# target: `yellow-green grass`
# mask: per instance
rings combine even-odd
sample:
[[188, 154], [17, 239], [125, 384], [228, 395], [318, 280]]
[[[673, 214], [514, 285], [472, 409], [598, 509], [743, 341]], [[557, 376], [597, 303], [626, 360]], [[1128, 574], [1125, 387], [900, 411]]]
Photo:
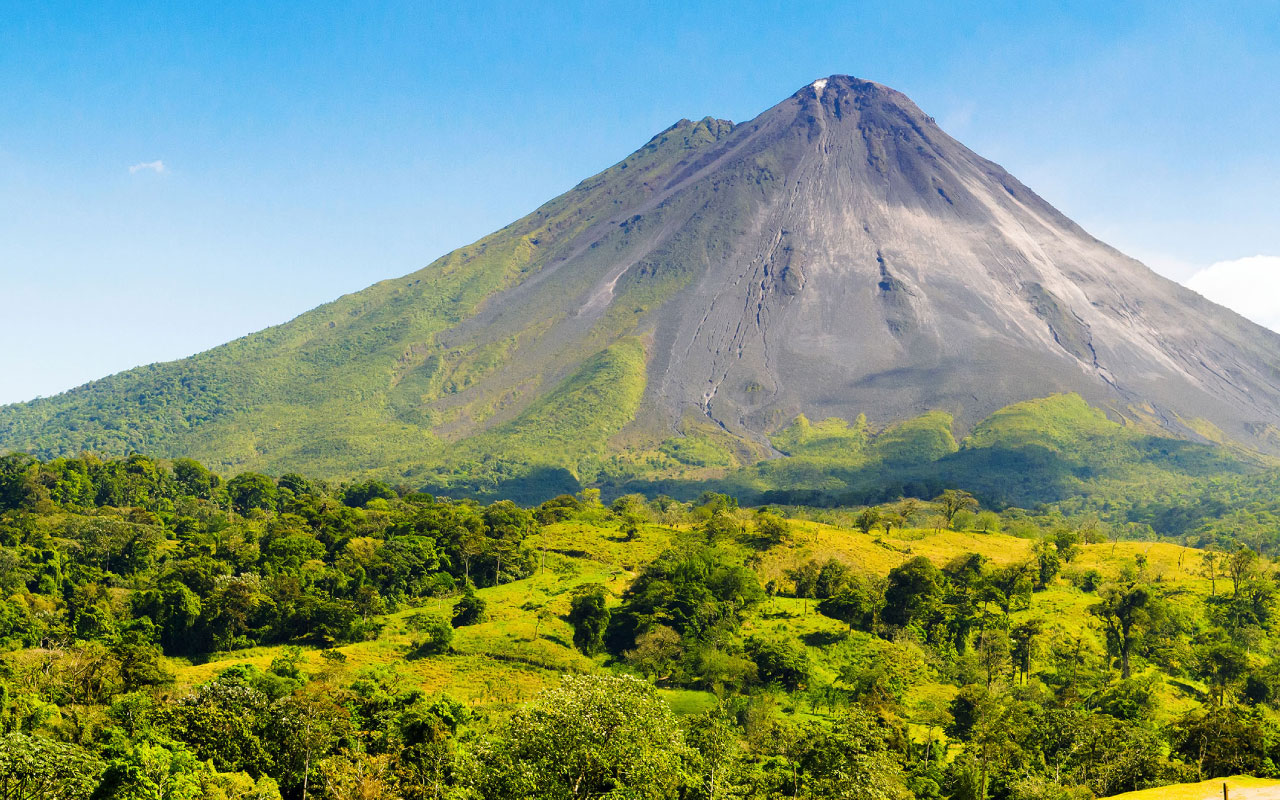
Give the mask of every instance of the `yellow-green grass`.
[[[575, 587], [584, 583], [605, 584], [614, 605], [641, 568], [689, 529], [646, 524], [630, 542], [602, 510], [599, 521], [576, 520], [547, 526], [529, 541], [537, 553], [538, 571], [531, 578], [479, 590], [489, 615], [484, 623], [457, 629], [450, 654], [408, 660], [416, 636], [406, 619], [419, 612], [450, 616], [455, 598], [438, 599], [379, 618], [384, 626], [376, 639], [337, 647], [346, 658], [341, 668], [350, 674], [392, 663], [425, 692], [445, 692], [475, 705], [502, 706], [526, 700], [563, 673], [598, 670], [602, 661], [584, 656], [572, 645], [572, 629], [564, 619]], [[760, 554], [761, 581], [775, 580], [783, 592], [791, 588], [785, 572], [810, 559], [838, 558], [867, 573], [882, 575], [914, 556], [924, 555], [940, 565], [963, 553], [978, 552], [1000, 565], [1031, 559], [1033, 542], [1008, 535], [926, 529], [894, 530], [891, 538], [810, 521], [793, 521], [790, 540]], [[778, 596], [767, 599], [743, 624], [743, 634], [802, 641], [808, 648], [814, 682], [835, 683], [846, 660], [879, 645], [879, 640], [817, 613], [816, 601]], [[1097, 569], [1109, 579], [1145, 555], [1145, 576], [1169, 587], [1189, 590], [1172, 601], [1195, 604], [1210, 591], [1208, 581], [1199, 576], [1200, 551], [1163, 543], [1120, 542], [1084, 546], [1066, 570]], [[1033, 593], [1030, 609], [1015, 612], [1013, 620], [1043, 619], [1046, 640], [1083, 637], [1088, 647], [1103, 653], [1103, 638], [1087, 608], [1098, 599], [1060, 578], [1045, 591]], [[209, 679], [234, 664], [251, 664], [263, 669], [285, 652], [283, 647], [260, 647], [218, 655], [201, 664], [170, 658], [176, 692]], [[927, 682], [914, 686], [905, 701], [911, 722], [925, 722], [933, 711], [946, 706], [956, 690], [950, 685]], [[716, 704], [713, 694], [681, 690], [663, 692], [680, 713], [697, 713]], [[1159, 687], [1162, 717], [1173, 718], [1194, 706], [1194, 699], [1162, 682]], [[317, 649], [303, 648], [302, 668], [311, 673], [327, 668]], [[916, 735], [923, 739], [928, 728], [922, 725]]]
[[712, 693], [703, 691], [680, 689], [660, 689], [659, 694], [668, 704], [676, 714], [683, 716], [690, 716], [703, 713], [715, 708], [719, 703], [719, 699]]
[[1223, 784], [1227, 786], [1229, 800], [1280, 800], [1280, 781], [1246, 776], [1235, 776], [1228, 778], [1219, 778], [1197, 783], [1180, 784], [1165, 786], [1111, 796], [1112, 800], [1215, 800], [1223, 797]]
[[[571, 627], [561, 618], [568, 610], [572, 586], [585, 581], [600, 581], [619, 593], [628, 579], [595, 562], [549, 554], [546, 566], [530, 579], [483, 589], [477, 593], [488, 604], [485, 622], [456, 629], [451, 653], [430, 658], [406, 660], [415, 636], [405, 620], [421, 612], [451, 617], [454, 598], [441, 598], [379, 618], [384, 625], [377, 639], [334, 648], [346, 657], [341, 668], [353, 673], [392, 662], [428, 692], [444, 691], [461, 699], [482, 704], [515, 702], [529, 697], [563, 671], [590, 671], [596, 664], [573, 648]], [[206, 681], [235, 664], [251, 664], [263, 670], [286, 651], [283, 646], [253, 648], [219, 655], [197, 665], [180, 658], [168, 660], [179, 690]], [[326, 668], [319, 650], [304, 647], [300, 666], [311, 673]]]
[[1143, 572], [1145, 578], [1157, 582], [1170, 582], [1187, 583], [1208, 594], [1210, 582], [1199, 575], [1203, 566], [1202, 551], [1166, 542], [1147, 542], [1126, 541], [1121, 542], [1086, 545], [1070, 565], [1081, 568], [1096, 568], [1107, 577], [1114, 577], [1126, 565], [1133, 565], [1141, 557], [1145, 557], [1146, 563]]
[[1008, 535], [929, 529], [894, 529], [889, 537], [878, 530], [868, 533], [806, 520], [792, 520], [792, 537], [785, 545], [774, 548], [765, 555], [761, 565], [762, 579], [785, 583], [786, 570], [811, 559], [822, 561], [835, 557], [863, 572], [882, 575], [912, 558], [923, 555], [940, 565], [963, 553], [980, 553], [996, 564], [1007, 564], [1031, 558], [1033, 542]]
[[[407, 660], [415, 638], [406, 620], [419, 612], [450, 617], [456, 598], [440, 598], [378, 618], [383, 627], [376, 639], [334, 648], [346, 657], [340, 668], [351, 674], [390, 663], [426, 692], [443, 692], [476, 705], [502, 705], [527, 700], [562, 673], [596, 670], [598, 662], [583, 655], [572, 645], [572, 629], [563, 618], [568, 613], [574, 587], [586, 583], [603, 583], [615, 605], [639, 569], [666, 548], [679, 531], [659, 525], [647, 525], [629, 542], [614, 523], [569, 522], [547, 526], [529, 542], [537, 554], [537, 572], [530, 578], [477, 591], [486, 604], [486, 619], [482, 623], [456, 629], [450, 654]], [[286, 651], [283, 645], [221, 653], [197, 665], [180, 658], [168, 659], [168, 667], [175, 676], [175, 692], [211, 679], [233, 665], [246, 664], [265, 669]], [[675, 703], [691, 713], [705, 709], [715, 698], [702, 692], [672, 692]], [[303, 648], [300, 665], [308, 673], [327, 668], [317, 648]]]
[[678, 533], [676, 529], [659, 525], [644, 525], [632, 540], [628, 541], [616, 522], [604, 522], [597, 524], [580, 521], [571, 521], [546, 526], [530, 540], [530, 547], [547, 549], [551, 553], [568, 554], [575, 563], [592, 562], [613, 572], [634, 572], [641, 566], [653, 560], [670, 545]]

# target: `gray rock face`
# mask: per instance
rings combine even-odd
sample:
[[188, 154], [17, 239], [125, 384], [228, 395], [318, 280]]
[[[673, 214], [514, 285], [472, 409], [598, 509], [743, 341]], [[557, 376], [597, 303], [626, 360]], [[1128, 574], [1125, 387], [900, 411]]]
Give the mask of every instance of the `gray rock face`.
[[[1013, 402], [1070, 390], [1125, 417], [1146, 417], [1184, 434], [1192, 419], [1207, 419], [1234, 437], [1267, 448], [1259, 434], [1280, 421], [1280, 337], [1193, 293], [1096, 240], [1001, 168], [954, 141], [904, 95], [877, 84], [834, 75], [816, 82], [704, 149], [665, 187], [665, 208], [683, 210], [680, 227], [664, 214], [668, 236], [650, 250], [668, 250], [684, 229], [716, 218], [713, 240], [682, 251], [697, 277], [653, 316], [652, 400], [675, 419], [692, 406], [736, 433], [759, 434], [799, 414], [889, 421], [936, 409], [953, 413], [962, 428]], [[741, 177], [763, 170], [770, 178], [748, 191]], [[710, 200], [680, 206], [684, 193]]]

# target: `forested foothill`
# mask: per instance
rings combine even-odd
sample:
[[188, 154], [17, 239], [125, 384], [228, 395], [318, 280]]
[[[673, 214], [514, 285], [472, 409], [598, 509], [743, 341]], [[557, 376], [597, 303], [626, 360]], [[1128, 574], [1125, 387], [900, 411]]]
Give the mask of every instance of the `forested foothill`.
[[1274, 501], [1264, 474], [1222, 478], [1196, 500], [1157, 492], [1116, 512], [1100, 501], [989, 508], [959, 486], [859, 507], [741, 506], [732, 496], [709, 492], [692, 501], [585, 490], [530, 506], [437, 497], [377, 480], [331, 483], [295, 474], [219, 476], [193, 460], [62, 458], [46, 461], [11, 453], [0, 467], [0, 798], [290, 799], [317, 798], [934, 798], [1022, 800], [1085, 798], [1237, 774], [1280, 778], [1280, 677]]

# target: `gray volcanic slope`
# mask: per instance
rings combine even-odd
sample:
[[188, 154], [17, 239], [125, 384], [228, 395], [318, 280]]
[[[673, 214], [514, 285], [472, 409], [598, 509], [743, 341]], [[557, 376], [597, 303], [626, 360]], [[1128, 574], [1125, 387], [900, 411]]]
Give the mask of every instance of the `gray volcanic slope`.
[[660, 401], [673, 409], [693, 403], [727, 426], [758, 430], [803, 411], [811, 416], [899, 418], [932, 409], [952, 411], [962, 426], [1012, 402], [1062, 391], [1076, 391], [1095, 404], [1121, 409], [1146, 406], [1171, 429], [1192, 418], [1206, 418], [1238, 438], [1253, 438], [1280, 419], [1280, 337], [1200, 297], [1096, 240], [1003, 170], [950, 138], [903, 94], [873, 83], [835, 76], [817, 81], [735, 131], [704, 159], [710, 169], [769, 154], [784, 170], [780, 188], [755, 207], [744, 231], [706, 267], [690, 291], [667, 307], [658, 324]]
[[573, 449], [574, 431], [595, 412], [559, 413], [555, 406], [601, 396], [597, 388], [562, 394], [610, 366], [605, 349], [624, 340], [644, 345], [648, 375], [638, 407], [606, 401], [612, 421], [582, 427], [597, 449], [625, 423], [623, 440], [657, 442], [709, 420], [758, 444], [800, 414], [888, 423], [934, 410], [951, 412], [962, 431], [1006, 404], [1074, 391], [1112, 415], [1163, 426], [1176, 434], [1217, 436], [1204, 421], [1253, 448], [1280, 453], [1280, 337], [1163, 278], [1093, 238], [1002, 169], [953, 140], [903, 94], [874, 83], [834, 75], [814, 82], [749, 122], [681, 121], [624, 160], [498, 232], [405, 278], [383, 282], [279, 326], [189, 359], [129, 371], [47, 400], [0, 408], [0, 445], [53, 455], [89, 449], [197, 456], [225, 464], [337, 474], [432, 458], [450, 442], [474, 439], [488, 454], [530, 446], [529, 433], [571, 426], [568, 437], [548, 447]]
[[1187, 432], [1182, 421], [1205, 418], [1236, 437], [1267, 449], [1270, 427], [1280, 421], [1280, 337], [1150, 271], [1092, 237], [998, 166], [953, 140], [903, 94], [874, 83], [837, 75], [817, 81], [687, 160], [647, 204], [615, 214], [638, 228], [653, 213], [656, 244], [602, 275], [584, 308], [602, 304], [625, 281], [641, 281], [676, 252], [696, 274], [648, 323], [653, 339], [649, 397], [673, 418], [693, 406], [732, 431], [749, 434], [773, 428], [798, 414], [893, 420], [932, 410], [951, 411], [962, 428], [1013, 402], [1070, 390], [1125, 415], [1149, 415], [1175, 431]]

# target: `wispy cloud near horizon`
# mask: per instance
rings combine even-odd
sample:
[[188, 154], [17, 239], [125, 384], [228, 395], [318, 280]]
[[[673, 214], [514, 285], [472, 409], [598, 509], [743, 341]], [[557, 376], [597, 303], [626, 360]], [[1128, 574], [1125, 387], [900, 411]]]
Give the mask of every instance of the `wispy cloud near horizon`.
[[1226, 306], [1259, 324], [1280, 332], [1280, 257], [1260, 255], [1233, 260], [1218, 262], [1192, 275], [1185, 283], [1190, 288], [1213, 301]]
[[152, 171], [158, 174], [162, 174], [166, 172], [166, 166], [162, 160], [157, 160], [149, 162], [143, 162], [132, 165], [128, 168], [130, 174], [135, 174], [141, 171]]

